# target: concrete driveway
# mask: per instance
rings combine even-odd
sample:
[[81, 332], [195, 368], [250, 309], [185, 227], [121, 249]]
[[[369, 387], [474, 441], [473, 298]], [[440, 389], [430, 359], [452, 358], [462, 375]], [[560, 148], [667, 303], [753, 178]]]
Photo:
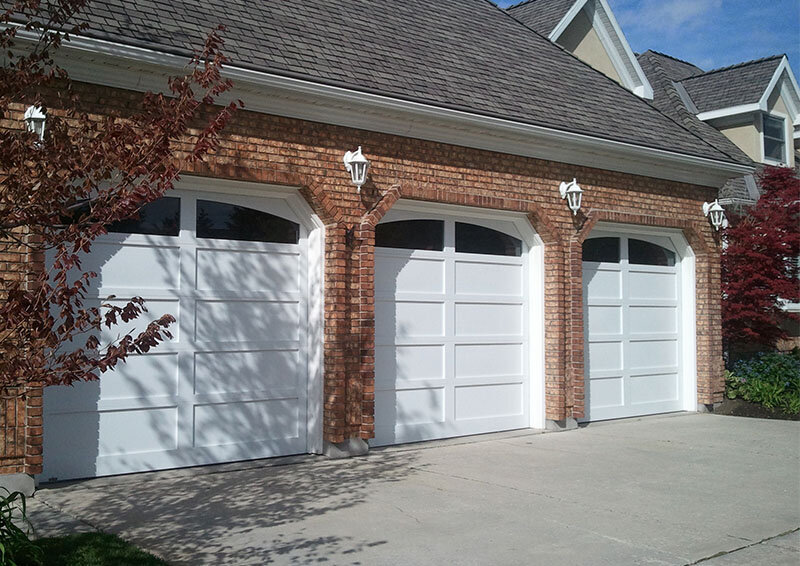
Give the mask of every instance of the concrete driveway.
[[34, 497], [33, 516], [43, 534], [75, 529], [95, 529], [116, 533], [175, 564], [472, 564], [613, 565], [638, 564], [792, 564], [800, 564], [800, 423], [697, 414], [685, 414], [594, 424], [576, 431], [546, 434], [523, 431], [377, 450], [362, 458], [335, 461], [312, 457], [100, 479], [42, 487]]

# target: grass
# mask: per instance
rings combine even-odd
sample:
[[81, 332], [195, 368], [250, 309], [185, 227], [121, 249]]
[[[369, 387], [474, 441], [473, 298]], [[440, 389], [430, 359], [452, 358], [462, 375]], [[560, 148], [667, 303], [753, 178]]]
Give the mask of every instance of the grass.
[[39, 539], [35, 542], [44, 550], [43, 566], [166, 566], [167, 563], [139, 549], [116, 536], [102, 533], [86, 533], [74, 535]]

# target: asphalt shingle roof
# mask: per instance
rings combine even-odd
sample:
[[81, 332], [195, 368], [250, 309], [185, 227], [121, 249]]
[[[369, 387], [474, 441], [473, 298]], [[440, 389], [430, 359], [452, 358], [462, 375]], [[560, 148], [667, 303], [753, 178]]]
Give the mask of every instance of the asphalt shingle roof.
[[[715, 147], [740, 163], [751, 166], [755, 165], [748, 156], [719, 130], [697, 118], [694, 112], [688, 109], [676, 86], [676, 78], [698, 67], [657, 52], [648, 51], [637, 56], [638, 61], [654, 90], [653, 104], [664, 113], [679, 122]], [[725, 199], [734, 199], [738, 201], [753, 201], [744, 177], [729, 179], [719, 191], [719, 197]]]
[[645, 56], [652, 60], [657, 61], [659, 65], [668, 78], [674, 81], [680, 81], [688, 77], [704, 73], [703, 69], [683, 60], [653, 50], [649, 50], [641, 54], [637, 54], [637, 58], [641, 65], [642, 59]]
[[699, 112], [703, 112], [758, 102], [768, 86], [783, 56], [777, 55], [771, 57], [743, 63], [698, 74], [681, 80]]
[[225, 51], [233, 65], [398, 98], [659, 149], [725, 161], [730, 158], [647, 103], [538, 34], [487, 0], [407, 0], [398, 3], [367, 0], [150, 0], [96, 0], [88, 4], [88, 36], [180, 54], [202, 45], [206, 32], [219, 24], [227, 26]]
[[529, 0], [507, 8], [507, 11], [517, 19], [544, 36], [548, 36], [575, 3], [578, 0]]

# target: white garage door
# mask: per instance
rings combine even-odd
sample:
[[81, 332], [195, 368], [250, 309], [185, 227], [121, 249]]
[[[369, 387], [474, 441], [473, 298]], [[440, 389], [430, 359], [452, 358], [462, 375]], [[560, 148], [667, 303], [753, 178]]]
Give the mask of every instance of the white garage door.
[[99, 382], [45, 389], [43, 480], [95, 476], [265, 457], [306, 452], [306, 426], [308, 367], [308, 285], [307, 232], [287, 200], [177, 191], [141, 210], [141, 218], [112, 225], [112, 233], [98, 241], [83, 266], [99, 274], [93, 293], [95, 297], [142, 295], [150, 312], [131, 327], [125, 325], [102, 337], [107, 343], [133, 327], [142, 329], [147, 320], [168, 312], [178, 319], [172, 330], [174, 338], [145, 355], [133, 356], [115, 371], [104, 374]]
[[586, 420], [601, 420], [674, 411], [683, 409], [681, 367], [679, 258], [671, 241], [665, 237], [595, 233], [583, 245], [583, 276], [586, 348], [585, 352], [587, 411]]
[[375, 277], [376, 372], [375, 385], [375, 446], [529, 427], [528, 292], [527, 248], [511, 222], [480, 221], [443, 216], [430, 216], [394, 211], [376, 228]]

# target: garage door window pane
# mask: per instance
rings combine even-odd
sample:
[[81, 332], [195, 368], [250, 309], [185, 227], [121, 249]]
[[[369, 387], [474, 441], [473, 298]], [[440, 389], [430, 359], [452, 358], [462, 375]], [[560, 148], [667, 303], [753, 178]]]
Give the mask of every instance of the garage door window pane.
[[137, 216], [110, 224], [107, 228], [109, 232], [116, 233], [138, 234], [168, 236], [178, 236], [180, 227], [180, 199], [175, 197], [165, 197], [141, 207]]
[[501, 232], [481, 226], [455, 222], [455, 246], [456, 252], [481, 254], [520, 257], [522, 250], [522, 242], [518, 239]]
[[297, 244], [299, 240], [299, 224], [265, 212], [231, 204], [212, 201], [197, 200], [197, 237], [230, 240], [274, 243]]
[[631, 238], [629, 241], [629, 263], [643, 265], [668, 266], [674, 266], [676, 262], [676, 253], [654, 243]]
[[443, 251], [444, 229], [444, 222], [440, 220], [407, 220], [380, 224], [376, 227], [375, 244], [378, 247]]
[[620, 239], [615, 237], [602, 237], [600, 238], [594, 238], [587, 240], [583, 243], [583, 261], [598, 262], [605, 262], [618, 263], [620, 260]]

